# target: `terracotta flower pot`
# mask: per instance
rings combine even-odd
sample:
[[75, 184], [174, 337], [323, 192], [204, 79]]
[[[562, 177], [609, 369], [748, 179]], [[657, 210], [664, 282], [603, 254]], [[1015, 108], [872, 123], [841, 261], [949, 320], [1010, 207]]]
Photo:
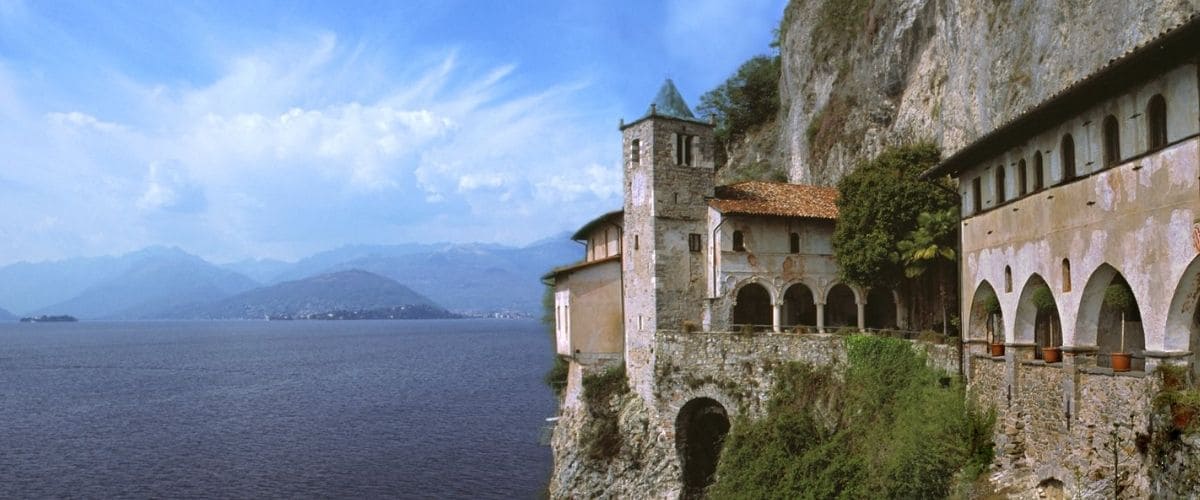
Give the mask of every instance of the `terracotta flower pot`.
[[1005, 351], [1005, 345], [1002, 343], [990, 343], [990, 353], [992, 357], [999, 357], [1004, 355]]
[[1046, 347], [1042, 348], [1042, 353], [1044, 363], [1057, 363], [1061, 361], [1061, 352], [1060, 348], [1056, 346], [1057, 347]]
[[1111, 366], [1114, 372], [1125, 372], [1130, 371], [1131, 361], [1132, 357], [1130, 353], [1117, 353], [1115, 352], [1110, 354], [1111, 358]]

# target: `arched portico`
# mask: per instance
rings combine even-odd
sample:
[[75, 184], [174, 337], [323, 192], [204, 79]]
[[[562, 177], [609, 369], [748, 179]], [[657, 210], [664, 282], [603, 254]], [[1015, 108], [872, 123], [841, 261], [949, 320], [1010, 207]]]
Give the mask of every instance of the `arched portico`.
[[802, 282], [797, 282], [788, 286], [784, 292], [782, 304], [782, 326], [804, 326], [808, 327], [817, 325], [817, 308], [816, 297], [811, 287]]
[[834, 328], [861, 326], [860, 317], [860, 306], [861, 302], [858, 295], [854, 289], [845, 283], [836, 283], [829, 288], [824, 305], [825, 311], [824, 315], [825, 325]]
[[1177, 352], [1192, 351], [1191, 364], [1194, 375], [1200, 375], [1200, 363], [1196, 362], [1195, 350], [1200, 346], [1200, 307], [1197, 307], [1200, 302], [1200, 256], [1194, 258], [1184, 271], [1174, 291], [1167, 314], [1164, 334], [1164, 350]]
[[865, 304], [864, 323], [867, 328], [884, 329], [896, 329], [900, 327], [899, 301], [898, 296], [893, 290], [883, 287], [873, 287], [868, 291]]
[[[1121, 351], [1135, 354], [1132, 367], [1136, 371], [1144, 368], [1144, 360], [1140, 357], [1145, 348], [1145, 338], [1142, 327], [1140, 302], [1122, 274], [1114, 267], [1106, 263], [1100, 265], [1089, 278], [1081, 294], [1076, 321], [1076, 345], [1097, 347], [1098, 353], [1096, 361], [1098, 366], [1110, 366], [1109, 353]], [[1120, 309], [1114, 302], [1114, 289], [1125, 289], [1132, 299], [1132, 306], [1125, 310]]]
[[1014, 320], [1014, 338], [1017, 343], [1035, 344], [1034, 356], [1038, 359], [1042, 359], [1042, 348], [1050, 346], [1061, 346], [1063, 342], [1061, 316], [1058, 307], [1058, 302], [1051, 287], [1041, 275], [1033, 274], [1026, 281], [1019, 296]]
[[987, 304], [992, 301], [998, 306], [998, 297], [990, 282], [983, 280], [977, 286], [970, 302], [967, 338], [972, 339], [1004, 342], [1004, 320], [1002, 311], [989, 311]]
[[776, 324], [773, 318], [774, 310], [772, 296], [767, 286], [752, 281], [742, 285], [737, 289], [732, 321], [733, 325], [747, 325], [762, 326]]

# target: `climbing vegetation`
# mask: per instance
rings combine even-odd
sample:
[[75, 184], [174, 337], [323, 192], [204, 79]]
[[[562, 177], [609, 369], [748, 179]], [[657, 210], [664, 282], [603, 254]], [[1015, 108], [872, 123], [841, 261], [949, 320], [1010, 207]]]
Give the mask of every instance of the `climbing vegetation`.
[[960, 483], [971, 482], [991, 461], [994, 414], [977, 411], [966, 396], [962, 383], [926, 365], [923, 357], [905, 340], [855, 334], [847, 339], [848, 362], [841, 374], [795, 362], [779, 367], [764, 419], [737, 421], [728, 438], [718, 466], [717, 480], [708, 493], [716, 498], [944, 498]]
[[582, 381], [584, 402], [591, 418], [581, 431], [579, 444], [588, 458], [599, 461], [610, 460], [618, 455], [623, 445], [623, 439], [619, 429], [619, 417], [612, 401], [613, 397], [625, 394], [629, 389], [624, 363], [601, 372], [584, 376]]

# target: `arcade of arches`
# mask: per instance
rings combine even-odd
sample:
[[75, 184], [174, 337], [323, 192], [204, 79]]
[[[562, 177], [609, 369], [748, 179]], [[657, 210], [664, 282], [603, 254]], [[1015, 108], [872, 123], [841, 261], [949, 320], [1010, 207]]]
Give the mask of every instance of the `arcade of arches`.
[[[758, 282], [748, 282], [737, 289], [732, 314], [732, 324], [736, 326], [747, 325], [758, 327], [770, 327], [777, 332], [796, 327], [808, 327], [823, 331], [827, 328], [891, 329], [900, 328], [901, 322], [896, 293], [886, 288], [872, 288], [865, 294], [843, 283], [838, 283], [829, 288], [822, 301], [817, 293], [805, 283], [792, 283], [783, 290], [781, 300], [773, 301], [773, 292], [765, 285]], [[859, 299], [865, 295], [866, 301]]]

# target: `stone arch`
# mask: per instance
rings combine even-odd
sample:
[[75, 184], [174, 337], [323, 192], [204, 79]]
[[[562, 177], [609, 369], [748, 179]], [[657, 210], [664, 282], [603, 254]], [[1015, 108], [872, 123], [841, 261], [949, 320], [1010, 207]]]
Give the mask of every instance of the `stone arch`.
[[801, 281], [797, 281], [786, 286], [783, 296], [782, 325], [787, 326], [816, 326], [816, 296], [811, 286]]
[[684, 488], [682, 498], [703, 498], [706, 488], [713, 483], [722, 447], [730, 428], [730, 420], [725, 406], [716, 400], [708, 397], [700, 397], [691, 400], [682, 406], [677, 415], [675, 423], [675, 443], [681, 468]]
[[738, 287], [735, 293], [735, 300], [733, 310], [732, 325], [744, 325], [769, 326], [773, 324], [773, 307], [774, 299], [772, 295], [770, 286], [757, 280], [750, 280]]
[[[1075, 328], [1075, 345], [1098, 347], [1097, 364], [1101, 366], [1109, 366], [1109, 358], [1107, 354], [1120, 348], [1121, 313], [1111, 306], [1105, 298], [1105, 292], [1110, 284], [1126, 282], [1123, 275], [1114, 267], [1104, 262], [1093, 271], [1081, 293]], [[1144, 349], [1145, 341], [1140, 315], [1140, 303], [1135, 292], [1131, 291], [1134, 298], [1134, 312], [1126, 316], [1125, 351], [1137, 353]], [[1132, 368], [1136, 370], [1145, 365], [1144, 361], [1135, 357]]]
[[1004, 316], [1002, 311], [990, 319], [983, 302], [989, 297], [995, 297], [997, 301], [999, 296], [992, 285], [986, 280], [982, 280], [977, 286], [970, 303], [969, 310], [969, 330], [966, 338], [973, 339], [984, 339], [989, 341], [1002, 338]]
[[837, 282], [831, 285], [826, 292], [825, 301], [825, 326], [834, 328], [845, 327], [857, 327], [858, 305], [861, 301], [859, 291], [845, 283]]
[[866, 328], [889, 329], [899, 329], [898, 296], [895, 291], [885, 287], [873, 287], [868, 290], [864, 308], [865, 316], [864, 320]]
[[[1042, 348], [1048, 345], [1053, 346], [1062, 346], [1062, 334], [1061, 313], [1059, 309], [1058, 299], [1055, 295], [1053, 289], [1040, 274], [1033, 274], [1026, 281], [1019, 296], [1014, 321], [1014, 338], [1016, 342], [1035, 343], [1035, 358], [1042, 359]], [[1039, 311], [1035, 304], [1034, 296], [1040, 288], [1046, 289], [1053, 301], [1053, 311]]]
[[[1175, 288], [1167, 314], [1163, 349], [1169, 351], [1196, 351], [1200, 346], [1200, 279], [1200, 257], [1195, 257], [1184, 271]], [[1193, 370], [1200, 371], [1200, 363], [1193, 362]]]

